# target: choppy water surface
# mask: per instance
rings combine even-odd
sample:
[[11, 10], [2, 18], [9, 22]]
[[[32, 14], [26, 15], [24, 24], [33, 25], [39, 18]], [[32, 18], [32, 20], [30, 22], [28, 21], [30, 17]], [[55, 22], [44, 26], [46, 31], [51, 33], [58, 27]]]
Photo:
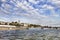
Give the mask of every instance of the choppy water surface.
[[42, 29], [28, 29], [30, 30], [24, 29], [26, 30], [9, 30], [1, 31], [0, 29], [0, 40], [60, 40], [60, 30], [54, 29], [44, 29], [46, 30]]

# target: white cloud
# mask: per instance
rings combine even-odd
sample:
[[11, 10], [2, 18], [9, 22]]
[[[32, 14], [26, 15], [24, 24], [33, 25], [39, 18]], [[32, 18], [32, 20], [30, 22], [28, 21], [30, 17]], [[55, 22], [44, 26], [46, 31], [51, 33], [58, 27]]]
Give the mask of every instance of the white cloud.
[[52, 16], [57, 17], [59, 17], [59, 14], [53, 13]]
[[18, 2], [17, 4], [19, 4], [16, 6], [20, 7], [28, 12], [30, 18], [30, 16], [37, 16], [38, 18], [41, 17], [47, 17], [44, 15], [39, 15], [41, 14], [37, 11], [35, 11], [37, 10], [32, 7], [28, 5], [29, 6], [25, 6], [28, 4], [23, 4]]
[[8, 14], [11, 13], [6, 10], [2, 8], [1, 7], [1, 12], [5, 12], [3, 13]]
[[11, 5], [3, 3], [2, 6], [3, 7], [6, 9], [12, 8], [11, 7]]
[[10, 22], [8, 21], [10, 21], [9, 18], [1, 17], [0, 16], [0, 21]]
[[60, 3], [60, 0], [52, 0], [53, 3], [58, 3], [56, 4]]
[[6, 0], [1, 0], [2, 2], [6, 2]]
[[36, 4], [40, 1], [33, 0], [29, 0], [29, 2]]
[[45, 4], [47, 5], [43, 5], [42, 8], [44, 8], [52, 10], [55, 8], [53, 6], [49, 5]]
[[50, 13], [51, 12], [49, 17], [52, 17], [50, 18], [55, 17], [59, 17], [59, 13], [58, 15], [54, 10], [55, 9], [50, 9]]
[[59, 13], [58, 15], [54, 10], [56, 8], [50, 5], [48, 5], [46, 4], [41, 7], [44, 8], [39, 10], [41, 11], [39, 12], [44, 13], [44, 11], [48, 9], [48, 11], [49, 9], [51, 13], [49, 14], [51, 15], [46, 17], [59, 17]]
[[60, 7], [60, 0], [47, 0], [58, 7]]

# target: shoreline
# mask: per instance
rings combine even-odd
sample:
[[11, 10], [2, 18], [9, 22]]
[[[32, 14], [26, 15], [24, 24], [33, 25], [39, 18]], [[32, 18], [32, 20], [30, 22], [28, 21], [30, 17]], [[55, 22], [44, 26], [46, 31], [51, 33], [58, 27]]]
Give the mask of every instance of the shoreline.
[[60, 27], [35, 27], [23, 26], [15, 27], [17, 26], [5, 25], [0, 25], [0, 30], [20, 30], [29, 29], [27, 30], [32, 29], [60, 29]]
[[[11, 28], [13, 27], [9, 28], [8, 27], [6, 28], [0, 28], [0, 30], [26, 30], [24, 29], [29, 30], [31, 30], [34, 29], [32, 30], [36, 29], [40, 30], [42, 28], [15, 28], [17, 27]], [[54, 29], [52, 28], [43, 28], [43, 30], [50, 29]], [[55, 29], [53, 30], [60, 30], [60, 28], [58, 29], [53, 28]]]

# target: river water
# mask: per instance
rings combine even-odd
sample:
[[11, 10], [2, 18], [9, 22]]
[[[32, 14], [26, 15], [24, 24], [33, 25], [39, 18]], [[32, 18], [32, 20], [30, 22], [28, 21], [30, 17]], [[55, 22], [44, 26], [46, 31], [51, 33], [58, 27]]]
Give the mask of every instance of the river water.
[[0, 30], [0, 40], [60, 40], [60, 30], [56, 29], [26, 29], [22, 30], [3, 30], [5, 31]]

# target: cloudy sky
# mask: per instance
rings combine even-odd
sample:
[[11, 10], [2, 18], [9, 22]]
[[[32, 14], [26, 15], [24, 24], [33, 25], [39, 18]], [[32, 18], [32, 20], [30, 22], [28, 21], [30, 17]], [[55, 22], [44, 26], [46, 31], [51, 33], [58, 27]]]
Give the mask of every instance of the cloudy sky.
[[36, 24], [46, 25], [53, 26], [60, 26], [60, 0], [0, 0], [0, 21], [8, 21], [9, 22], [14, 21], [21, 20], [21, 22], [31, 23]]

